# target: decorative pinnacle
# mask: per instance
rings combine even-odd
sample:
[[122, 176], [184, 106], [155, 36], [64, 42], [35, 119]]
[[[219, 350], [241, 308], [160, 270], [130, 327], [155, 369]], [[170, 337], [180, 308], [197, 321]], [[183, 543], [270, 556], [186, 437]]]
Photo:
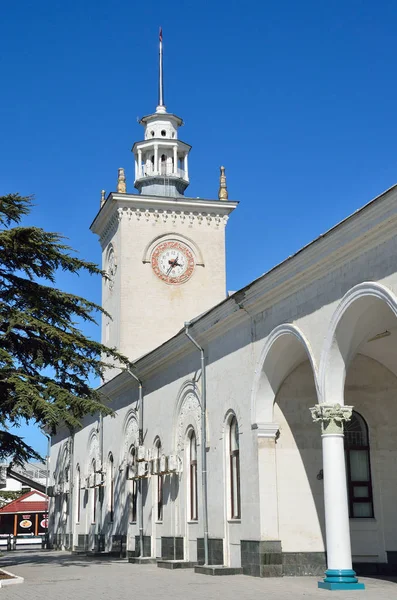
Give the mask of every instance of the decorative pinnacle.
[[220, 186], [219, 190], [218, 195], [219, 200], [227, 201], [228, 199], [228, 194], [226, 182], [225, 167], [221, 165], [220, 170]]
[[124, 168], [120, 168], [118, 169], [118, 173], [117, 192], [120, 193], [125, 194], [126, 192], [126, 179], [125, 175]]
[[100, 207], [102, 207], [105, 202], [106, 198], [105, 197], [106, 193], [105, 190], [102, 190], [101, 192], [101, 196]]

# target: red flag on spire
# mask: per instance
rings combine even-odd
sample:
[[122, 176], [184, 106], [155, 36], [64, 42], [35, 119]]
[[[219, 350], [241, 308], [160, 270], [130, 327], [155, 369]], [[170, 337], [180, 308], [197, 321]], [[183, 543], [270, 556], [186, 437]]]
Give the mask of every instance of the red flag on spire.
[[162, 42], [163, 40], [162, 31], [162, 27], [160, 27], [159, 34], [159, 41]]

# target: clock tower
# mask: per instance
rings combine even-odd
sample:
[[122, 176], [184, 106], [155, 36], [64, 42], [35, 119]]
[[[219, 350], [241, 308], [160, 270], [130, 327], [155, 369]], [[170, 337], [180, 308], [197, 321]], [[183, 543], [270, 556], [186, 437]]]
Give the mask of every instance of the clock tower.
[[167, 111], [164, 104], [162, 54], [162, 36], [160, 32], [159, 96], [156, 111], [140, 120], [144, 130], [143, 139], [132, 146], [135, 165], [135, 187], [139, 193], [127, 193], [124, 169], [119, 169], [117, 190], [107, 196], [102, 192], [100, 209], [91, 226], [91, 230], [99, 236], [102, 252], [102, 268], [106, 274], [102, 286], [102, 305], [112, 318], [102, 316], [102, 343], [115, 347], [133, 361], [156, 347], [177, 333], [187, 321], [204, 312], [226, 298], [225, 247], [225, 228], [229, 215], [238, 204], [228, 200], [225, 172], [222, 166], [218, 199], [189, 198], [184, 195], [189, 184], [188, 159], [191, 146], [179, 139], [179, 130], [183, 123], [181, 118]]

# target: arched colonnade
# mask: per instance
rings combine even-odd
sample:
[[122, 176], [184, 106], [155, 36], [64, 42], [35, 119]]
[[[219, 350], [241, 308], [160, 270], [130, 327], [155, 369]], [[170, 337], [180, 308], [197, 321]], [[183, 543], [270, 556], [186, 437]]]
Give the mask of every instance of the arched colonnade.
[[[309, 363], [317, 402], [310, 408], [313, 420], [321, 423], [324, 488], [324, 500], [327, 564], [328, 568], [324, 582], [320, 586], [331, 588], [338, 586], [359, 586], [353, 570], [350, 536], [348, 494], [346, 479], [343, 425], [351, 420], [353, 406], [345, 406], [345, 387], [346, 377], [353, 360], [359, 354], [363, 354], [380, 363], [397, 375], [397, 358], [393, 349], [397, 326], [397, 298], [393, 292], [383, 285], [373, 282], [364, 282], [350, 289], [340, 301], [330, 320], [325, 338], [320, 345], [314, 337], [318, 333], [314, 330], [306, 332], [292, 324], [283, 324], [276, 327], [267, 338], [256, 367], [251, 399], [252, 425], [258, 434], [258, 465], [261, 514], [261, 535], [265, 539], [279, 539], [278, 525], [279, 521], [277, 491], [276, 444], [279, 428], [274, 418], [274, 409], [277, 395], [283, 383], [295, 369], [304, 362]], [[321, 347], [321, 352], [314, 353], [309, 339], [316, 341], [316, 348]]]

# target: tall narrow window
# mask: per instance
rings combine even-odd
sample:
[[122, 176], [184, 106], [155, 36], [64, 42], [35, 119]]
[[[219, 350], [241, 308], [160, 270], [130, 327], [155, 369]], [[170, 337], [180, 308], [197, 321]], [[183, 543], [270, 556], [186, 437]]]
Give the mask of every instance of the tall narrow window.
[[91, 485], [93, 486], [91, 491], [92, 505], [92, 523], [95, 523], [96, 519], [97, 499], [97, 489], [95, 485], [96, 483], [96, 463], [95, 458], [92, 462], [92, 480]]
[[[137, 493], [138, 489], [137, 480], [136, 478], [131, 480], [131, 522], [135, 523], [137, 519]], [[131, 470], [134, 471], [136, 464], [136, 454], [135, 447], [131, 446], [129, 453], [129, 465], [131, 466]]]
[[352, 419], [346, 423], [344, 439], [349, 503], [349, 516], [353, 518], [370, 518], [374, 516], [371, 477], [368, 427], [363, 417], [358, 413], [353, 410]]
[[197, 445], [196, 436], [194, 430], [191, 430], [189, 437], [189, 485], [190, 507], [190, 521], [198, 521], [198, 503], [197, 480]]
[[[163, 475], [158, 472], [157, 479], [156, 502], [157, 521], [163, 521]], [[161, 442], [158, 438], [155, 445], [155, 458], [158, 460], [158, 466], [160, 462], [161, 450]]]
[[80, 523], [81, 501], [81, 478], [80, 467], [79, 464], [76, 468], [76, 480], [75, 499], [75, 503], [76, 509], [75, 507], [76, 515], [76, 523]]
[[234, 415], [231, 419], [229, 427], [229, 444], [230, 466], [230, 515], [232, 519], [237, 519], [241, 517], [240, 488], [240, 468], [239, 445], [239, 433], [237, 420]]
[[111, 453], [109, 456], [109, 489], [109, 517], [111, 522], [113, 522], [114, 518], [114, 463], [113, 456]]

